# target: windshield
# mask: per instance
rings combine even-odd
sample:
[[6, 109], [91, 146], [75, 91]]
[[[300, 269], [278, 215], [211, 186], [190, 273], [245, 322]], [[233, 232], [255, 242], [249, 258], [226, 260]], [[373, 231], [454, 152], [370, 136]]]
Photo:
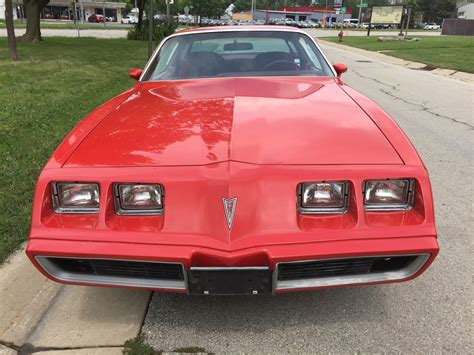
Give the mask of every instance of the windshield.
[[328, 64], [312, 40], [307, 35], [296, 32], [282, 31], [225, 31], [217, 32], [189, 34], [172, 37], [164, 42], [158, 54], [150, 65], [144, 77], [144, 81], [173, 80], [200, 78], [264, 76], [334, 76]]

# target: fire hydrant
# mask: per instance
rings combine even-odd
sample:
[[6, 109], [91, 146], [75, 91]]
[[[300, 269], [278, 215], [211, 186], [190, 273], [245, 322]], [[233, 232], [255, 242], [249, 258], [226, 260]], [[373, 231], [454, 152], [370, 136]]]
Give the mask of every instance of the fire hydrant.
[[343, 36], [343, 31], [342, 30], [338, 33], [339, 41], [340, 42], [342, 42]]

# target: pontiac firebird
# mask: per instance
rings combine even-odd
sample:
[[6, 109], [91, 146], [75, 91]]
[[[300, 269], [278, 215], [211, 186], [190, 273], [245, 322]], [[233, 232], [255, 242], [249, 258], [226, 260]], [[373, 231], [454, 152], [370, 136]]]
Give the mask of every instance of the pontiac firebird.
[[137, 81], [132, 88], [107, 102], [88, 115], [61, 143], [41, 173], [36, 188], [27, 253], [33, 264], [46, 276], [60, 283], [102, 286], [140, 288], [203, 295], [258, 294], [311, 290], [319, 288], [407, 281], [423, 274], [438, 253], [431, 187], [427, 171], [411, 143], [392, 118], [373, 102], [345, 84], [339, 76], [348, 69], [342, 64], [330, 65], [317, 43], [303, 31], [276, 26], [189, 30], [175, 33], [161, 43], [143, 70], [133, 68], [129, 75]]

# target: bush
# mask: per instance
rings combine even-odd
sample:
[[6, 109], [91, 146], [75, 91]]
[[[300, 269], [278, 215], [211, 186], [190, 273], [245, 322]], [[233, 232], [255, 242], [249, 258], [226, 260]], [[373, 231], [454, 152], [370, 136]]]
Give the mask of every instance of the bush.
[[[179, 25], [174, 21], [160, 22], [154, 19], [153, 28], [153, 42], [158, 43], [162, 41], [166, 37], [174, 33]], [[148, 40], [148, 20], [144, 20], [140, 28], [137, 24], [128, 31], [127, 38], [130, 40], [141, 40], [145, 41]]]

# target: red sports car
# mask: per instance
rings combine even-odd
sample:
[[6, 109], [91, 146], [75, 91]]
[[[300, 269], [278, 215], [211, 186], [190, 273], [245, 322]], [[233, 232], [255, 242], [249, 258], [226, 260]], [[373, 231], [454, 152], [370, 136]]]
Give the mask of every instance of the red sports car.
[[133, 68], [130, 73], [137, 83], [130, 90], [110, 100], [88, 115], [62, 142], [41, 173], [36, 188], [27, 254], [36, 267], [49, 278], [62, 283], [131, 287], [205, 295], [258, 294], [308, 290], [317, 288], [405, 281], [419, 276], [432, 263], [438, 252], [431, 187], [427, 171], [411, 143], [392, 118], [374, 103], [342, 82], [340, 77], [347, 67], [341, 64], [331, 65], [315, 41], [303, 31], [286, 27], [247, 26], [179, 31], [163, 41], [143, 70]]

